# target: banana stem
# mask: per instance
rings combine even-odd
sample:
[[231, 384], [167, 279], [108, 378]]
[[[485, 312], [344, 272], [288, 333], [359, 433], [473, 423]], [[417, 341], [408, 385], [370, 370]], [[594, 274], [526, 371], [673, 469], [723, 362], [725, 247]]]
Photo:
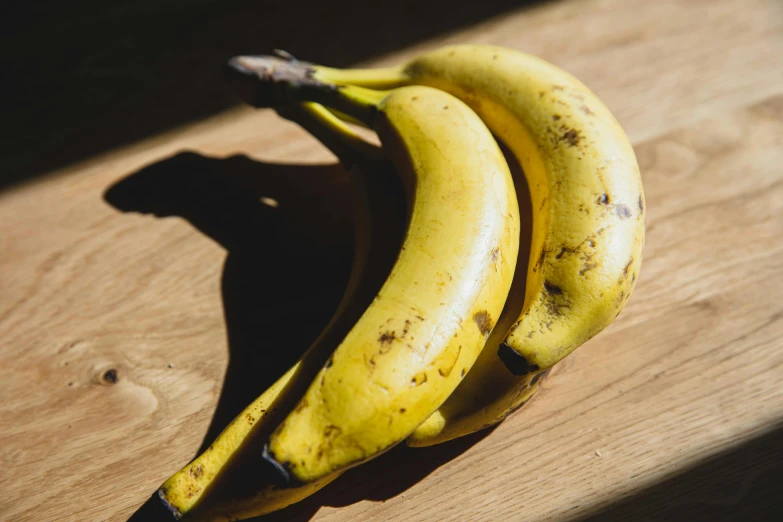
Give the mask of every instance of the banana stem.
[[315, 77], [323, 81], [336, 84], [347, 85], [355, 85], [378, 90], [387, 90], [410, 84], [410, 77], [404, 71], [403, 67], [378, 68], [374, 69], [340, 69], [315, 65], [313, 68], [315, 72]]
[[333, 90], [319, 90], [313, 93], [318, 98], [314, 100], [359, 120], [369, 127], [374, 129], [376, 120], [379, 114], [378, 106], [388, 93], [351, 85], [339, 85]]
[[225, 72], [228, 80], [242, 99], [254, 107], [273, 107], [298, 102], [315, 102], [324, 104], [359, 120], [372, 128], [378, 115], [378, 105], [386, 95], [385, 92], [349, 85], [339, 85], [316, 78], [314, 66], [301, 62], [286, 60], [273, 56], [239, 56], [233, 58], [226, 63]]
[[342, 121], [347, 123], [351, 123], [357, 125], [367, 128], [365, 123], [350, 116], [342, 112], [335, 109], [328, 109], [329, 111]]
[[298, 124], [322, 143], [349, 168], [353, 166], [364, 158], [378, 159], [382, 157], [381, 149], [363, 139], [341, 120], [321, 104], [310, 102], [282, 106], [275, 109], [280, 116]]

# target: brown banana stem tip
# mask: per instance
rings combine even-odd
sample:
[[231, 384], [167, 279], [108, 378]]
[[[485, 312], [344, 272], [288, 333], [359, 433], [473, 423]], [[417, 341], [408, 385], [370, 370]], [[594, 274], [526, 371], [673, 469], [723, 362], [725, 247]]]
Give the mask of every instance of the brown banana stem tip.
[[290, 58], [286, 59], [275, 56], [262, 55], [260, 56], [237, 56], [230, 59], [224, 66], [224, 74], [228, 82], [241, 99], [252, 106], [260, 108], [271, 107], [289, 103], [304, 101], [313, 90], [320, 91], [335, 89], [334, 85], [325, 83], [314, 77], [315, 71], [311, 65]]

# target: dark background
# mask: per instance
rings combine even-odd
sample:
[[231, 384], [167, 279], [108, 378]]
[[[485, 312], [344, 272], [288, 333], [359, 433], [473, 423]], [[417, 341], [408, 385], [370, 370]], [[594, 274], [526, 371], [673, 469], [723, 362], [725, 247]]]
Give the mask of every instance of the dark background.
[[226, 109], [237, 102], [223, 83], [221, 65], [235, 54], [262, 54], [279, 47], [310, 61], [336, 66], [346, 66], [500, 14], [510, 9], [537, 2], [533, 0], [500, 0], [471, 2], [400, 0], [390, 3], [355, 0], [310, 1], [226, 0], [40, 0], [5, 0], [0, 3], [0, 99], [2, 103], [2, 124], [0, 188], [24, 179]]

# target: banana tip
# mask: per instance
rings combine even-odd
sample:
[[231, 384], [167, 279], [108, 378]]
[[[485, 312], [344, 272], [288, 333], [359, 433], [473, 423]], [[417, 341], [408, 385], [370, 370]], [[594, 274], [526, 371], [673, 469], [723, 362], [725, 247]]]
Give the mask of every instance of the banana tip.
[[530, 362], [520, 353], [504, 342], [501, 342], [499, 346], [497, 354], [508, 370], [514, 375], [519, 376], [523, 376], [539, 370], [539, 366]]
[[302, 484], [292, 474], [287, 466], [277, 460], [267, 444], [263, 447], [262, 456], [263, 460], [267, 463], [270, 471], [269, 478], [272, 483], [281, 488], [293, 488]]
[[[145, 520], [153, 518], [157, 520], [172, 520], [174, 519], [179, 520], [183, 516], [181, 512], [168, 501], [166, 497], [166, 490], [163, 488], [157, 490], [155, 494], [147, 501], [143, 518]], [[152, 515], [154, 511], [155, 516]]]

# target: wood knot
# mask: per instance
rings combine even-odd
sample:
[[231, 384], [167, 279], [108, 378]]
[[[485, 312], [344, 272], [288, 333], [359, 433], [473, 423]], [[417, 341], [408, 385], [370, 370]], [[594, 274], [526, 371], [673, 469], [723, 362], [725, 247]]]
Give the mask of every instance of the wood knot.
[[106, 384], [115, 384], [119, 381], [118, 371], [113, 368], [104, 372], [101, 378], [102, 382]]

